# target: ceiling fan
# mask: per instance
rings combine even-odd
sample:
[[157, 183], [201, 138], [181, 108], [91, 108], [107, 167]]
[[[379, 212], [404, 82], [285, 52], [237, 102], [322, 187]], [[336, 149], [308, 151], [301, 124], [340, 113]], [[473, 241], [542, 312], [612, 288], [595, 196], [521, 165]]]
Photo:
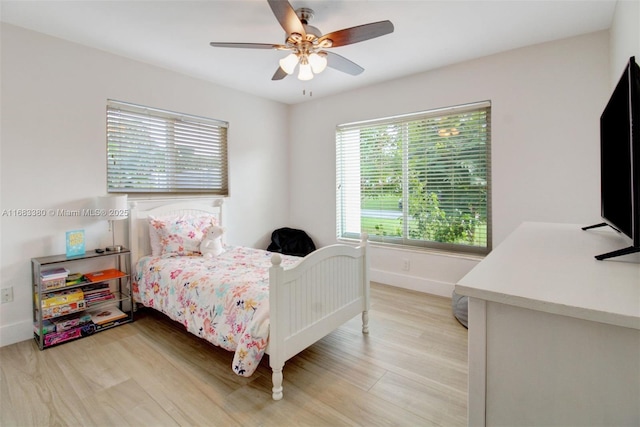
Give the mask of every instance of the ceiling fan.
[[276, 18], [286, 33], [285, 44], [245, 43], [211, 42], [210, 46], [217, 47], [259, 49], [272, 49], [290, 51], [289, 55], [279, 61], [279, 67], [273, 75], [272, 80], [280, 80], [293, 73], [299, 64], [298, 79], [303, 80], [311, 80], [315, 74], [321, 73], [328, 66], [351, 75], [357, 75], [363, 72], [364, 68], [342, 56], [324, 49], [338, 47], [356, 43], [385, 35], [394, 32], [394, 25], [388, 20], [361, 25], [337, 31], [324, 35], [315, 27], [307, 23], [313, 18], [314, 10], [307, 8], [300, 8], [295, 11], [287, 0], [267, 0], [270, 7]]

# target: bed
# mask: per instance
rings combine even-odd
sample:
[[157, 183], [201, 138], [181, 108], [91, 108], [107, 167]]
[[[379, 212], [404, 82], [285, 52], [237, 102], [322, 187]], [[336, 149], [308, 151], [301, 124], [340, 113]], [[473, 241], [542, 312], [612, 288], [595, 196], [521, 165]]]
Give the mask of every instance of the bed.
[[[189, 332], [234, 353], [232, 368], [237, 375], [251, 376], [264, 354], [268, 354], [272, 377], [272, 398], [279, 401], [283, 396], [283, 368], [286, 361], [356, 316], [362, 315], [362, 333], [368, 334], [369, 286], [368, 244], [366, 234], [358, 246], [339, 244], [323, 247], [302, 258], [224, 244], [225, 252], [213, 258], [202, 257], [194, 247], [200, 237], [197, 229], [213, 224], [222, 226], [223, 198], [209, 201], [186, 201], [150, 207], [144, 206], [142, 202], [133, 202], [130, 217], [130, 235], [133, 271], [132, 293], [136, 304], [160, 311], [175, 321], [182, 323]], [[158, 232], [158, 220], [163, 224]]]

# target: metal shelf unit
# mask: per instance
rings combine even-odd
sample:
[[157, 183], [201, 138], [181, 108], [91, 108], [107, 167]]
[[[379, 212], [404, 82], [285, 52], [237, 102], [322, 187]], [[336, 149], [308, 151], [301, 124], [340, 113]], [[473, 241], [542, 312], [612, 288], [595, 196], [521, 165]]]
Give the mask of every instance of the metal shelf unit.
[[[68, 257], [64, 254], [35, 258], [31, 258], [32, 268], [32, 281], [34, 294], [33, 303], [34, 338], [40, 350], [88, 336], [101, 331], [133, 321], [133, 304], [131, 292], [131, 255], [130, 250], [124, 248], [119, 251], [107, 251], [100, 253], [91, 250], [80, 256]], [[63, 341], [48, 345], [46, 344], [43, 326], [45, 320], [55, 319], [71, 313], [78, 313], [103, 307], [110, 307], [115, 305], [127, 316], [104, 326], [88, 324], [83, 328], [80, 335]], [[44, 294], [76, 289], [84, 286], [108, 282], [114, 298], [89, 305], [85, 305], [80, 309], [70, 312], [45, 318], [43, 314], [42, 302]], [[82, 269], [92, 260], [111, 262], [114, 268], [123, 272], [125, 276], [98, 281], [62, 286], [51, 289], [43, 289], [41, 271], [60, 267]], [[84, 271], [83, 275], [91, 272]]]

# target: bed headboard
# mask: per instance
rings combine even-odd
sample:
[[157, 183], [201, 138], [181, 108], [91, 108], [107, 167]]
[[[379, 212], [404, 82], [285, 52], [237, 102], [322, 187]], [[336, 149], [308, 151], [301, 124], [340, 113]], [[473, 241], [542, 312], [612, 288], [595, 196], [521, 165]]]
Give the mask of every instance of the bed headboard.
[[205, 214], [212, 215], [216, 218], [219, 225], [223, 227], [222, 216], [222, 207], [224, 198], [217, 198], [212, 200], [184, 201], [178, 202], [172, 201], [171, 203], [158, 206], [156, 201], [154, 207], [147, 209], [143, 206], [149, 202], [143, 201], [135, 201], [131, 202], [131, 209], [129, 221], [129, 234], [131, 250], [132, 264], [134, 266], [140, 257], [151, 254], [151, 249], [149, 237], [149, 231], [148, 216], [183, 215], [187, 214], [196, 215], [200, 215]]

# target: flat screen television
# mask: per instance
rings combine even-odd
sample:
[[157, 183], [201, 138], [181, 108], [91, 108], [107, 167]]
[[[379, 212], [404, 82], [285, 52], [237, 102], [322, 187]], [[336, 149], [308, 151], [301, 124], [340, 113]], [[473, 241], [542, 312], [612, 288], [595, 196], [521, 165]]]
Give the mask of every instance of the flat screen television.
[[629, 239], [631, 246], [605, 254], [597, 255], [596, 259], [601, 260], [637, 252], [640, 252], [640, 68], [635, 61], [635, 57], [631, 57], [600, 118], [601, 192], [601, 217], [605, 222], [582, 228], [586, 230], [602, 226], [610, 226]]

